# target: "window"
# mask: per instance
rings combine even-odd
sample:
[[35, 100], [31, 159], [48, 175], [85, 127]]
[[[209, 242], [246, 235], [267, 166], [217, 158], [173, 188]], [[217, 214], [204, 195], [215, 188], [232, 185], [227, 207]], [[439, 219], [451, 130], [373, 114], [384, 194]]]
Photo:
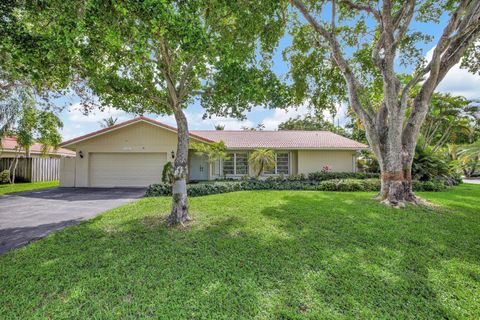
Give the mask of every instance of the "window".
[[240, 152], [238, 153], [230, 153], [228, 154], [229, 158], [228, 160], [224, 160], [223, 163], [223, 174], [226, 175], [247, 175], [248, 173], [248, 154], [245, 152]]
[[276, 156], [276, 173], [279, 174], [289, 174], [289, 154], [288, 152], [285, 152], [281, 153], [277, 153]]
[[236, 153], [236, 158], [235, 162], [236, 166], [236, 173], [234, 174], [240, 175], [244, 175], [248, 174], [248, 158], [247, 153]]
[[289, 174], [289, 153], [287, 152], [278, 152], [280, 153], [275, 153], [276, 163], [276, 167], [271, 170], [266, 170], [265, 169], [264, 174], [270, 175], [279, 174]]
[[228, 160], [224, 160], [223, 163], [223, 174], [225, 175], [230, 174], [234, 174], [234, 166], [235, 154], [233, 153], [229, 153], [228, 156], [229, 157]]

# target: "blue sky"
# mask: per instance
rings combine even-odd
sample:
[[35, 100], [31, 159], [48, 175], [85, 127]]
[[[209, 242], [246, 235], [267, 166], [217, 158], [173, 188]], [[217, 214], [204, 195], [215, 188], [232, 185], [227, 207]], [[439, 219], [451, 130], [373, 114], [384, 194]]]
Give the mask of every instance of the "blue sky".
[[[264, 123], [266, 130], [276, 130], [280, 123], [290, 118], [308, 113], [306, 106], [298, 109], [277, 110], [268, 110], [258, 107], [246, 114], [247, 119], [243, 121], [231, 118], [215, 117], [206, 120], [202, 119], [203, 111], [198, 103], [194, 103], [185, 110], [189, 123], [190, 129], [213, 129], [215, 124], [223, 124], [227, 130], [239, 130], [243, 126], [253, 127], [260, 123]], [[99, 129], [101, 119], [111, 116], [118, 118], [119, 122], [133, 118], [134, 116], [113, 108], [103, 111], [95, 110], [87, 115], [83, 115], [74, 98], [65, 98], [60, 100], [62, 104], [67, 100], [73, 104], [61, 112], [60, 116], [64, 124], [62, 135], [65, 140]], [[455, 95], [462, 95], [470, 99], [480, 99], [480, 76], [471, 74], [455, 65], [436, 90], [440, 92], [448, 92]], [[440, 35], [448, 17], [444, 15], [440, 24], [412, 23], [412, 29], [426, 32], [434, 36], [435, 40], [431, 43], [421, 45], [421, 49], [426, 57]], [[282, 50], [290, 44], [291, 40], [287, 35], [280, 42], [279, 47], [274, 57], [274, 63], [273, 70], [279, 75], [285, 75], [288, 71], [288, 63], [282, 60]], [[165, 123], [176, 126], [172, 116], [165, 116], [147, 115]], [[345, 107], [339, 106], [337, 113], [342, 125], [345, 118]], [[412, 71], [407, 69], [401, 71]]]

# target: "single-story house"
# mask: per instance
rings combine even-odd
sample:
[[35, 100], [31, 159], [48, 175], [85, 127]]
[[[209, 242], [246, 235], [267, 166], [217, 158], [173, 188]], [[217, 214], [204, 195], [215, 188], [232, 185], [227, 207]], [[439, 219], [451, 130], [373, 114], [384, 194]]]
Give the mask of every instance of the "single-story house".
[[[29, 158], [41, 158], [39, 157], [48, 158], [75, 157], [76, 153], [68, 149], [62, 148], [55, 149], [51, 147], [44, 153], [43, 152], [44, 145], [40, 143], [34, 143], [30, 148], [29, 152], [30, 154]], [[0, 156], [3, 158], [15, 158], [17, 153], [18, 148], [17, 139], [14, 135], [2, 138], [1, 143]], [[26, 157], [25, 149], [20, 149], [19, 153], [19, 157], [22, 158]]]
[[[62, 147], [76, 151], [76, 157], [62, 160], [61, 171], [61, 185], [67, 187], [138, 187], [160, 182], [163, 168], [168, 161], [173, 161], [177, 147], [177, 130], [173, 127], [145, 117], [140, 117], [64, 142]], [[269, 172], [264, 172], [264, 176], [278, 175], [305, 174], [322, 170], [323, 166], [330, 166], [332, 171], [345, 172], [356, 172], [356, 158], [358, 151], [368, 146], [328, 131], [263, 131], [191, 130], [190, 141], [205, 143], [224, 141], [229, 152], [231, 159], [208, 164], [207, 159], [193, 150], [189, 151], [189, 179], [197, 181], [227, 178], [237, 178], [256, 175], [248, 162], [248, 154], [257, 148], [266, 148], [274, 150], [276, 154], [276, 167]]]

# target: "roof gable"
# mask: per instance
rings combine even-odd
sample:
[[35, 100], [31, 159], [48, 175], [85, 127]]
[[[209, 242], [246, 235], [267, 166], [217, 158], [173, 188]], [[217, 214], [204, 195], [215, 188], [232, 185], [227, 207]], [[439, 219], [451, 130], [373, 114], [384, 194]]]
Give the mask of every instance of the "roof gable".
[[[141, 116], [106, 128], [101, 129], [85, 135], [80, 136], [76, 138], [63, 142], [61, 146], [66, 147], [71, 146], [80, 142], [95, 138], [95, 137], [121, 129], [128, 126], [142, 122], [150, 124], [164, 129], [173, 132], [178, 133], [176, 128], [157, 121], [146, 117]], [[213, 142], [213, 141], [195, 134], [190, 134], [190, 137], [199, 140], [206, 142]]]
[[[190, 137], [197, 140], [209, 143], [224, 141], [228, 149], [254, 149], [259, 148], [282, 149], [307, 149], [344, 150], [355, 150], [367, 148], [368, 146], [353, 140], [328, 131], [244, 131], [210, 130], [191, 130]], [[178, 133], [176, 128], [146, 117], [141, 116], [79, 137], [64, 142], [61, 146], [66, 147], [74, 145], [82, 141], [88, 140], [113, 131], [121, 129], [130, 125], [142, 122], [150, 124], [172, 132]]]

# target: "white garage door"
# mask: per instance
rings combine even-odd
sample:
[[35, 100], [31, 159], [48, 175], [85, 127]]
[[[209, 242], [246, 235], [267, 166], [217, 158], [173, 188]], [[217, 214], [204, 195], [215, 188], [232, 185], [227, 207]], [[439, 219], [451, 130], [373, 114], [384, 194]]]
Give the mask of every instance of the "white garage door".
[[161, 177], [164, 164], [165, 165], [167, 157], [166, 153], [92, 153], [90, 156], [90, 187], [144, 187], [154, 183], [161, 183]]

